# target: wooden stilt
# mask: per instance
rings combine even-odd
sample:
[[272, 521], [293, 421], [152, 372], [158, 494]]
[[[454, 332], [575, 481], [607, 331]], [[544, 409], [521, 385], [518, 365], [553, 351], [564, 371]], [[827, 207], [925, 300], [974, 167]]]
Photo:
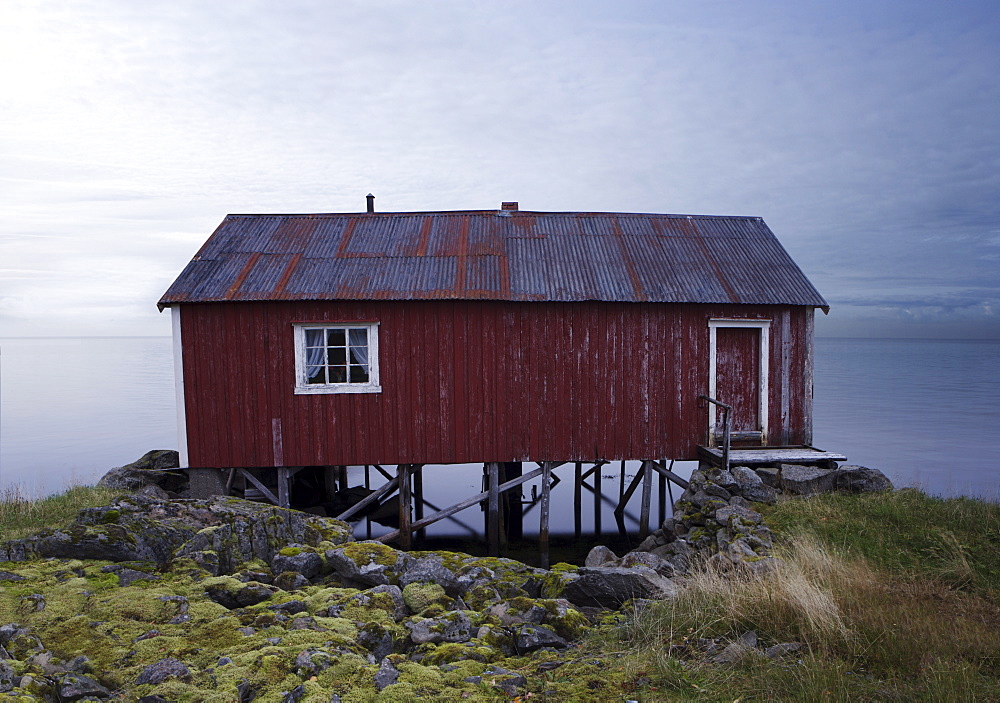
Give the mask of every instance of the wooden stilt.
[[340, 490], [347, 490], [349, 486], [348, 485], [348, 474], [346, 465], [341, 465], [336, 468], [338, 469], [337, 474], [338, 484]]
[[411, 518], [411, 505], [412, 501], [411, 488], [411, 464], [400, 464], [397, 468], [397, 476], [399, 484], [399, 525], [400, 545], [402, 549], [407, 550], [412, 549]]
[[658, 472], [658, 512], [658, 526], [662, 524], [666, 519], [667, 503], [666, 505], [667, 483], [666, 476]]
[[642, 461], [641, 469], [643, 476], [643, 483], [642, 498], [640, 510], [640, 539], [645, 539], [649, 533], [649, 524], [652, 481], [652, 469], [650, 461]]
[[[523, 517], [522, 494], [520, 487], [515, 490], [509, 490], [501, 494], [501, 516], [503, 523], [502, 547], [504, 538], [511, 540], [520, 540], [523, 535]], [[505, 483], [521, 476], [523, 471], [521, 462], [506, 462], [501, 465], [501, 481]]]
[[346, 520], [369, 506], [386, 495], [391, 493], [398, 486], [399, 482], [398, 478], [393, 478], [378, 489], [372, 492], [362, 500], [350, 507], [344, 512], [337, 516], [337, 519]]
[[594, 529], [595, 535], [599, 537], [602, 533], [602, 487], [601, 464], [597, 464], [593, 476], [593, 487]]
[[286, 467], [279, 467], [277, 479], [278, 481], [278, 503], [279, 507], [286, 508], [290, 508], [290, 470]]
[[574, 471], [574, 534], [578, 539], [582, 533], [582, 485], [583, 481], [582, 476], [582, 462], [575, 462]]
[[670, 504], [669, 514], [672, 518], [675, 501], [672, 491], [672, 482], [669, 478], [669, 475], [673, 473], [672, 470], [675, 460], [671, 459], [669, 467], [665, 467], [666, 461], [665, 459], [663, 463], [664, 464], [663, 471], [668, 472], [667, 474], [659, 473], [668, 479], [667, 487], [669, 495], [669, 506]]
[[551, 462], [543, 462], [542, 469], [542, 480], [540, 510], [539, 541], [540, 561], [541, 568], [548, 569], [550, 564], [549, 543], [549, 521], [551, 478]]
[[640, 470], [633, 478], [629, 485], [622, 496], [615, 510], [623, 512], [628, 503], [637, 489], [639, 484], [642, 480], [643, 475]]
[[[423, 465], [418, 464], [414, 465], [413, 474], [414, 511], [415, 519], [418, 521], [424, 517], [424, 511], [425, 505], [424, 498], [422, 474]], [[416, 539], [421, 542], [425, 539], [426, 533], [426, 529], [421, 529], [416, 532]]]
[[490, 461], [486, 466], [488, 485], [488, 506], [486, 523], [488, 539], [489, 555], [494, 557], [499, 556], [500, 541], [499, 534], [499, 495], [498, 491], [499, 481], [499, 463]]
[[[453, 515], [474, 505], [481, 504], [488, 499], [488, 491], [484, 491], [453, 505], [436, 512], [411, 525], [411, 529], [417, 529]], [[498, 486], [498, 492], [502, 493], [511, 489], [517, 487], [542, 475], [543, 469], [539, 468]], [[400, 537], [400, 531], [397, 529], [376, 538], [382, 542], [390, 542]]]
[[279, 497], [272, 493], [268, 487], [249, 471], [240, 467], [238, 471], [245, 481], [248, 481], [256, 487], [261, 493], [265, 497], [275, 505], [279, 505], [280, 501]]
[[[366, 512], [365, 516], [367, 540], [372, 538], [372, 522], [370, 513]], [[366, 464], [364, 467], [365, 479], [365, 488], [370, 491], [371, 489], [370, 465]]]
[[338, 480], [337, 482], [338, 475], [337, 466], [328, 465], [323, 467], [323, 477], [325, 498], [332, 501], [339, 489]]

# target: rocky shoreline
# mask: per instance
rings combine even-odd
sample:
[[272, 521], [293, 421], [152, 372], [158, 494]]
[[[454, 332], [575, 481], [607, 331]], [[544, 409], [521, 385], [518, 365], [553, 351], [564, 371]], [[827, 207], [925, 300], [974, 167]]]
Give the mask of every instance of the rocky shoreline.
[[[137, 491], [107, 506], [83, 510], [70, 525], [0, 545], [0, 698], [16, 700], [71, 701], [119, 700], [336, 701], [436, 699], [446, 689], [451, 699], [501, 699], [529, 693], [528, 673], [551, 683], [550, 694], [561, 700], [584, 699], [571, 692], [574, 686], [590, 686], [589, 699], [600, 700], [601, 670], [614, 664], [605, 657], [580, 657], [579, 644], [589, 632], [619, 623], [651, 600], [670, 598], [684, 585], [685, 574], [698, 561], [724, 572], [762, 573], [778, 567], [771, 534], [753, 504], [774, 501], [781, 491], [801, 495], [824, 490], [880, 490], [891, 487], [879, 472], [854, 466], [825, 471], [806, 467], [696, 471], [670, 518], [634, 551], [620, 557], [604, 547], [594, 548], [583, 565], [558, 564], [546, 571], [510, 559], [477, 557], [453, 552], [403, 552], [378, 542], [354, 540], [350, 525], [333, 519], [233, 498], [198, 500], [174, 498], [147, 473], [129, 480], [134, 468], [113, 471], [105, 480]], [[701, 654], [723, 664], [741, 648], [757, 649], [776, 659], [794, 655], [798, 643], [759, 643], [753, 633], [742, 633], [736, 641], [700, 643]]]

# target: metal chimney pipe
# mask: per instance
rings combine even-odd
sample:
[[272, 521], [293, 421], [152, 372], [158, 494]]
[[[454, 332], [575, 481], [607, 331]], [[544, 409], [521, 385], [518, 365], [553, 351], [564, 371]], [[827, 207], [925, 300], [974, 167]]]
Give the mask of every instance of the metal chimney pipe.
[[366, 196], [367, 202], [367, 213], [373, 213], [375, 212], [374, 208], [374, 204], [375, 196], [370, 193]]

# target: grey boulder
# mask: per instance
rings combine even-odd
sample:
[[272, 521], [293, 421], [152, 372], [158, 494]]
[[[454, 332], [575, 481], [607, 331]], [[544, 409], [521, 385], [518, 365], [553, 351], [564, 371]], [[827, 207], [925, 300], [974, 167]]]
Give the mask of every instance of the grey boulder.
[[893, 483], [879, 470], [856, 465], [845, 465], [837, 469], [834, 481], [835, 490], [851, 493], [861, 493], [888, 490], [893, 490]]
[[794, 495], [808, 496], [833, 491], [836, 477], [836, 470], [821, 467], [786, 464], [781, 464], [781, 486], [784, 491]]
[[580, 567], [576, 573], [577, 577], [566, 584], [562, 596], [575, 605], [611, 608], [618, 608], [627, 600], [639, 598], [662, 598], [671, 596], [676, 593], [676, 588], [670, 580], [658, 574], [648, 567], [637, 566], [632, 568], [614, 567]]

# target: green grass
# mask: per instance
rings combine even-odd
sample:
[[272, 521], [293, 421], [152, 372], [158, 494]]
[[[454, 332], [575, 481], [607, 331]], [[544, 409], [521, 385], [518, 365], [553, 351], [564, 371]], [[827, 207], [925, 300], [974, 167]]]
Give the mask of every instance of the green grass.
[[972, 587], [1000, 592], [1000, 504], [965, 498], [944, 499], [931, 497], [915, 489], [857, 495], [827, 494], [810, 498], [783, 501], [765, 511], [766, 521], [778, 533], [793, 534], [806, 530], [815, 535], [839, 555], [864, 557], [878, 567], [903, 576], [933, 577], [959, 588]]
[[42, 529], [66, 526], [81, 509], [107, 505], [120, 496], [121, 492], [102, 487], [84, 486], [75, 486], [62, 493], [35, 500], [25, 498], [17, 488], [5, 488], [0, 494], [0, 539], [6, 540], [17, 539]]
[[[721, 575], [707, 569], [697, 570], [676, 599], [660, 602], [638, 614], [614, 634], [619, 642], [604, 642], [627, 650], [630, 670], [650, 678], [658, 692], [647, 691], [639, 700], [952, 701], [1000, 700], [1000, 590], [996, 570], [1000, 555], [996, 537], [1000, 506], [967, 499], [940, 500], [909, 490], [860, 496], [830, 496], [782, 502], [768, 511], [768, 520], [781, 541], [784, 564], [776, 573], [762, 577]], [[797, 658], [775, 662], [753, 653], [732, 667], [711, 664], [700, 650], [699, 639], [733, 640], [753, 629], [764, 645], [796, 641], [806, 646]]]

